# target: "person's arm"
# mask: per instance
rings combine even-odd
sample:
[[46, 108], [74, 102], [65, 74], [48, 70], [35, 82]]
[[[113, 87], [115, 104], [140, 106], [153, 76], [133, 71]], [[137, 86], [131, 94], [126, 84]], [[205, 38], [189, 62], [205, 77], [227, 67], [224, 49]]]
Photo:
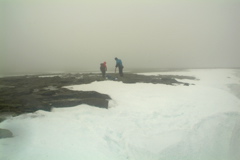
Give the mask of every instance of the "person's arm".
[[117, 59], [115, 68], [119, 67], [119, 61]]
[[116, 70], [119, 65], [119, 61], [116, 60], [115, 72], [116, 74]]

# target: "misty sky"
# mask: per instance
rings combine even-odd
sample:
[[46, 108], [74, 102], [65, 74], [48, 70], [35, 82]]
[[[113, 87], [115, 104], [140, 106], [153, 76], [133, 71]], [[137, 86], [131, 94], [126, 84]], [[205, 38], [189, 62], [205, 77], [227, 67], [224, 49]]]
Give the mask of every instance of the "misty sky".
[[109, 69], [113, 71], [115, 63], [114, 58], [117, 57], [122, 59], [125, 69], [132, 68], [188, 68], [211, 67], [240, 67], [240, 0], [200, 0], [168, 0], [101, 0], [97, 1], [91, 0], [37, 0], [33, 1], [27, 0], [0, 0], [0, 40], [1, 44], [0, 55], [0, 73], [17, 72], [48, 71], [60, 71], [83, 70], [88, 69], [95, 70], [99, 70], [100, 63], [106, 61]]

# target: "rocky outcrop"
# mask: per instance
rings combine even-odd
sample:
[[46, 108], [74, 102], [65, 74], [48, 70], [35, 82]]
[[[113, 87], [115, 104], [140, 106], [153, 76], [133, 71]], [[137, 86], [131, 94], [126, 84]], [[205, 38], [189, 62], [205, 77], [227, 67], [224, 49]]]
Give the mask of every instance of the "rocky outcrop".
[[18, 114], [33, 112], [40, 110], [51, 111], [51, 107], [69, 107], [78, 105], [82, 104], [86, 104], [102, 108], [108, 108], [108, 101], [111, 99], [110, 96], [93, 91], [72, 91], [62, 87], [66, 85], [81, 84], [89, 83], [99, 78], [100, 77], [91, 78], [80, 76], [82, 78], [69, 76], [63, 75], [65, 76], [59, 77], [60, 76], [52, 77], [31, 76], [9, 77], [0, 79], [0, 113], [10, 112]]
[[0, 127], [0, 139], [5, 138], [9, 138], [13, 137], [13, 136], [12, 132], [6, 129], [1, 129]]
[[[29, 76], [21, 76], [0, 78], [0, 113], [10, 112], [18, 115], [19, 114], [33, 112], [40, 110], [51, 111], [51, 107], [67, 107], [74, 106], [82, 104], [86, 104], [97, 107], [104, 108], [108, 109], [108, 102], [111, 98], [110, 96], [93, 91], [73, 91], [62, 87], [64, 86], [90, 83], [96, 81], [100, 81], [107, 80], [99, 74], [90, 74], [65, 74], [46, 76], [37, 75]], [[124, 83], [135, 83], [139, 82], [144, 83], [152, 83], [156, 84], [158, 83], [170, 85], [182, 84], [187, 86], [188, 84], [176, 81], [176, 79], [194, 79], [194, 77], [174, 76], [146, 76], [128, 73], [123, 76], [125, 77], [119, 77], [118, 74], [106, 74], [113, 80], [121, 81]]]
[[108, 96], [109, 95], [99, 93], [94, 91], [73, 91], [63, 88], [59, 88], [55, 90], [51, 90], [40, 88], [37, 90], [32, 90], [28, 88], [25, 90], [30, 90], [32, 91], [27, 92], [23, 89], [19, 90], [18, 88], [12, 88], [7, 91], [0, 93], [1, 96], [0, 101], [0, 112], [11, 112], [19, 114], [33, 112], [40, 110], [51, 111], [52, 106], [56, 108], [61, 107], [69, 107], [78, 105], [82, 104], [86, 104], [102, 108], [108, 108], [108, 100], [112, 99]]

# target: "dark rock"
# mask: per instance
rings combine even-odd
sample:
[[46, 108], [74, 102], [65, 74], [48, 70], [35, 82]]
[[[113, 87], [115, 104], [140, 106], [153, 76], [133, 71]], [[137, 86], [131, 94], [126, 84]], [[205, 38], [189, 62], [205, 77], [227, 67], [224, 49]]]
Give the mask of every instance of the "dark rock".
[[48, 91], [44, 91], [40, 93], [38, 93], [44, 96], [51, 96], [55, 94], [55, 91], [53, 91], [49, 90], [51, 91], [46, 90]]
[[[93, 91], [74, 91], [61, 87], [71, 85], [87, 84], [96, 81], [104, 81], [100, 74], [94, 74], [90, 73], [88, 74], [63, 74], [52, 77], [36, 76], [20, 76], [0, 78], [0, 113], [7, 112], [12, 112], [18, 114], [33, 112], [40, 110], [51, 111], [51, 107], [67, 107], [74, 106], [82, 104], [86, 104], [102, 108], [108, 108], [108, 102], [111, 98], [110, 96]], [[190, 85], [187, 83], [178, 82], [176, 79], [195, 79], [194, 77], [180, 76], [167, 76], [163, 75], [153, 76], [147, 76], [135, 74], [128, 73], [124, 74], [124, 77], [119, 77], [118, 74], [110, 73], [106, 75], [111, 78], [107, 80], [114, 80], [121, 81], [124, 83], [147, 83], [162, 84], [171, 85], [182, 84], [186, 86]]]
[[1, 112], [0, 115], [0, 123], [9, 118], [10, 117], [17, 116], [15, 113], [11, 112]]
[[85, 98], [87, 99], [83, 99], [82, 102], [82, 103], [87, 104], [92, 106], [101, 107], [99, 108], [104, 108], [108, 109], [108, 100], [99, 98]]
[[56, 108], [65, 107], [70, 107], [82, 104], [82, 100], [80, 99], [61, 99], [63, 100], [59, 99], [61, 100], [50, 101], [45, 105], [48, 106], [46, 105], [51, 106]]
[[9, 138], [13, 137], [13, 136], [12, 132], [6, 129], [1, 129], [0, 127], [0, 139], [3, 138]]
[[6, 121], [6, 118], [0, 117], [0, 123], [4, 121], [5, 119]]

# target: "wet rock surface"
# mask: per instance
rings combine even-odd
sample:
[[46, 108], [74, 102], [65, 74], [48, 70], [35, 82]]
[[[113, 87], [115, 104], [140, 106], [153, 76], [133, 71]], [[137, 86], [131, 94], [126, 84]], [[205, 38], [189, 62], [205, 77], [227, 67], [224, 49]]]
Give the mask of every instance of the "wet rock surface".
[[5, 129], [1, 129], [0, 127], [0, 139], [5, 138], [9, 138], [13, 137], [13, 133], [9, 130]]
[[51, 107], [68, 107], [75, 106], [81, 104], [86, 104], [102, 108], [108, 108], [108, 101], [112, 98], [108, 95], [104, 94], [93, 91], [73, 91], [62, 87], [65, 87], [63, 86], [86, 84], [96, 81], [111, 80], [117, 81], [121, 81], [124, 83], [152, 83], [157, 84], [159, 83], [169, 85], [177, 85], [181, 84], [187, 86], [191, 84], [178, 82], [176, 79], [195, 79], [194, 77], [178, 76], [165, 76], [161, 75], [157, 76], [146, 76], [129, 73], [124, 75], [124, 77], [120, 77], [116, 74], [107, 74], [106, 80], [99, 74], [93, 74], [89, 73], [87, 74], [69, 74], [47, 75], [40, 75], [20, 76], [8, 77], [0, 78], [0, 113], [13, 113], [17, 115], [24, 113], [34, 112], [40, 110], [51, 111]]

